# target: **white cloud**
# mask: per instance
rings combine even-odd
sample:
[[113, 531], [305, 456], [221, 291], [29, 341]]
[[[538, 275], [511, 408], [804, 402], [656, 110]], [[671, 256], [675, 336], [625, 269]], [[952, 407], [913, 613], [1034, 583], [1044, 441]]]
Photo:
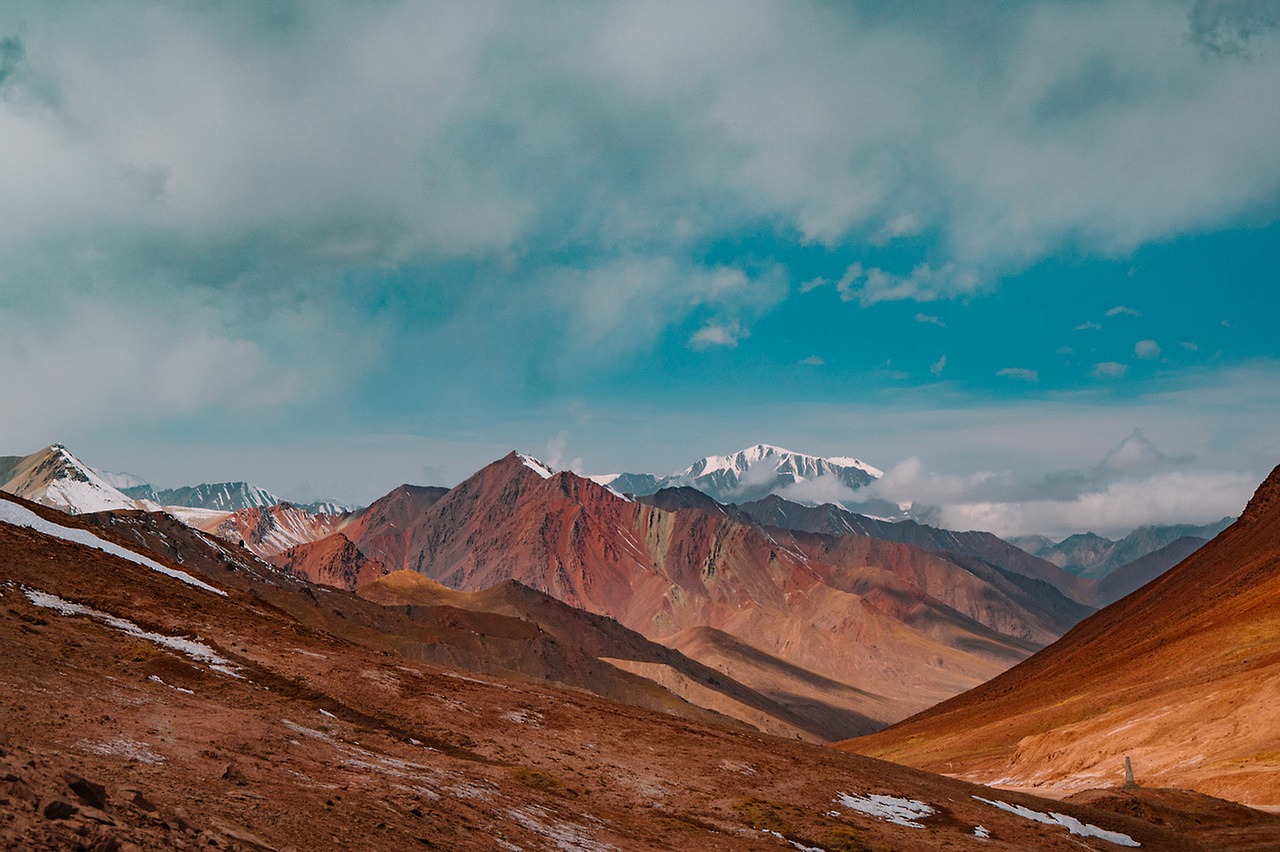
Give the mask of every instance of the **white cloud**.
[[1079, 331], [1092, 330], [1101, 330], [1102, 326], [1098, 323], [1089, 321], [1074, 326], [1073, 330]]
[[728, 323], [714, 322], [706, 324], [690, 338], [690, 345], [698, 349], [716, 346], [721, 346], [731, 348], [736, 347], [742, 338], [748, 334], [737, 321]]
[[940, 377], [946, 366], [947, 362], [947, 357], [945, 353], [930, 367], [930, 372], [936, 377]]
[[1161, 353], [1161, 348], [1155, 340], [1147, 339], [1138, 341], [1135, 345], [1134, 350], [1137, 357], [1146, 359], [1158, 357]]
[[1093, 467], [1053, 472], [1036, 481], [1019, 478], [1008, 472], [981, 472], [965, 475], [950, 475], [927, 471], [919, 458], [912, 457], [888, 470], [883, 479], [866, 489], [860, 497], [874, 496], [900, 503], [913, 503], [917, 508], [936, 507], [939, 524], [950, 529], [984, 529], [1003, 536], [1036, 533], [1057, 537], [1089, 530], [1118, 537], [1143, 524], [1206, 523], [1239, 513], [1258, 482], [1257, 474], [1205, 469], [1189, 457], [1172, 458], [1160, 452], [1140, 430], [1135, 430]]
[[944, 328], [947, 325], [939, 317], [922, 313], [915, 313], [914, 320], [918, 323], [924, 323], [933, 324]]
[[1038, 382], [1039, 378], [1038, 371], [1030, 369], [1013, 367], [1008, 367], [998, 371], [995, 375], [1028, 382]]
[[1095, 363], [1091, 371], [1091, 375], [1096, 378], [1108, 379], [1121, 378], [1125, 376], [1128, 370], [1128, 366], [1117, 362], [1108, 361], [1104, 362]]
[[954, 264], [948, 264], [936, 269], [927, 264], [922, 264], [913, 269], [909, 275], [900, 276], [878, 268], [865, 269], [859, 262], [848, 267], [836, 286], [842, 301], [857, 301], [865, 307], [882, 301], [911, 300], [923, 302], [975, 293], [980, 287], [980, 279], [972, 273], [961, 270]]
[[1106, 311], [1104, 316], [1109, 317], [1123, 316], [1136, 317], [1141, 316], [1140, 311], [1122, 305], [1118, 305]]
[[806, 366], [821, 366], [825, 365], [825, 359], [820, 356], [812, 355], [802, 359], [801, 359], [799, 363]]
[[1100, 490], [1085, 493], [1070, 501], [1031, 500], [1019, 503], [968, 503], [945, 507], [940, 514], [941, 525], [954, 528], [988, 530], [1003, 536], [1037, 533], [1058, 537], [1075, 532], [1093, 531], [1106, 536], [1119, 537], [1139, 526], [1174, 522], [1204, 524], [1239, 514], [1259, 482], [1244, 474], [1205, 472], [1171, 472], [1146, 478], [1113, 483]]

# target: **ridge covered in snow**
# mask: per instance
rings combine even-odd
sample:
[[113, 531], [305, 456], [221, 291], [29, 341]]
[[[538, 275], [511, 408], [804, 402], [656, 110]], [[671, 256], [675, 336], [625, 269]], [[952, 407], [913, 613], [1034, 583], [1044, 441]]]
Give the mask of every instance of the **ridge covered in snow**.
[[13, 456], [0, 458], [0, 490], [70, 514], [78, 514], [112, 510], [152, 508], [146, 504], [123, 493], [92, 468], [82, 462], [60, 443], [56, 443], [35, 453], [20, 457]]
[[860, 459], [848, 456], [823, 457], [797, 452], [773, 445], [760, 443], [728, 455], [710, 455], [671, 475], [657, 475], [645, 473], [625, 473], [592, 476], [593, 481], [621, 492], [636, 495], [647, 495], [668, 487], [693, 487], [721, 502], [732, 503], [750, 502], [774, 493], [805, 504], [860, 502], [855, 492], [881, 478], [882, 471]]

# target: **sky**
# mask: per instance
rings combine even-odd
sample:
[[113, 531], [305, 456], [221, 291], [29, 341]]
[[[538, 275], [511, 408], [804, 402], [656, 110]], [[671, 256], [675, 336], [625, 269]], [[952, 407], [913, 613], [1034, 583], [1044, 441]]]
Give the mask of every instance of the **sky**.
[[0, 454], [23, 454], [59, 440], [96, 467], [138, 474], [159, 486], [245, 478], [290, 498], [368, 502], [402, 482], [451, 485], [514, 448], [582, 472], [666, 472], [761, 441], [816, 454], [857, 456], [887, 472], [878, 495], [939, 506], [946, 524], [1013, 533], [1121, 532], [1140, 523], [1207, 522], [1238, 511], [1280, 455], [1280, 0], [940, 2], [394, 2], [9, 2], [0, 11]]

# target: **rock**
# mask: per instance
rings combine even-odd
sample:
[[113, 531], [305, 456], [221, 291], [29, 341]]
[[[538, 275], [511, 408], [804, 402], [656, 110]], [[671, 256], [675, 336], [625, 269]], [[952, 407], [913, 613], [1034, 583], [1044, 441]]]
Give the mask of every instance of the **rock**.
[[47, 819], [54, 820], [59, 820], [66, 819], [76, 813], [78, 809], [77, 807], [64, 800], [55, 798], [49, 801], [43, 808], [43, 814]]
[[186, 833], [192, 831], [192, 826], [190, 816], [183, 807], [178, 807], [173, 810], [173, 816], [172, 823], [177, 827], [179, 831]]
[[62, 776], [67, 785], [76, 795], [82, 804], [101, 810], [106, 809], [108, 796], [104, 786], [88, 780], [81, 776], [71, 772], [64, 772]]
[[111, 836], [107, 836], [98, 841], [91, 849], [91, 852], [120, 852], [121, 848], [121, 843], [118, 838]]
[[124, 788], [119, 791], [124, 800], [147, 813], [154, 813], [157, 809], [155, 805], [149, 800], [141, 790], [134, 788]]
[[106, 825], [117, 825], [116, 820], [108, 814], [99, 809], [86, 805], [79, 809], [79, 816], [98, 823]]
[[220, 832], [227, 838], [258, 852], [276, 852], [275, 848], [260, 838], [246, 830], [224, 825], [219, 825]]
[[240, 786], [247, 786], [248, 782], [241, 771], [236, 764], [232, 763], [227, 766], [221, 777], [224, 780]]

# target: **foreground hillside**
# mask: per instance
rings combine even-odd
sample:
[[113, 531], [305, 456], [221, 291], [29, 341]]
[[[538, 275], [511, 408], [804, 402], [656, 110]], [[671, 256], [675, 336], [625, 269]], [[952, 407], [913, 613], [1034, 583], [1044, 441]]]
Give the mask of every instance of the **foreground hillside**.
[[[407, 637], [380, 649], [378, 635], [329, 613], [361, 604], [349, 595], [266, 574], [225, 551], [219, 569], [196, 570], [196, 560], [141, 559], [117, 544], [116, 556], [63, 538], [90, 533], [128, 546], [122, 530], [146, 524], [146, 516], [125, 519], [120, 534], [0, 499], [0, 793], [0, 839], [17, 848], [215, 847], [236, 849], [405, 848], [492, 849], [936, 849], [941, 847], [999, 849], [1199, 848], [1187, 834], [1087, 805], [1046, 802], [720, 724], [629, 707], [577, 691], [421, 662]], [[313, 601], [293, 614], [267, 600]]]
[[1162, 577], [1081, 623], [1064, 638], [998, 678], [878, 734], [843, 744], [842, 748], [999, 785], [1068, 789], [1096, 786], [1117, 775], [1125, 756], [1131, 757], [1139, 784], [1186, 787], [1245, 803], [1280, 807], [1280, 471], [1278, 467], [1257, 491], [1240, 520]]

